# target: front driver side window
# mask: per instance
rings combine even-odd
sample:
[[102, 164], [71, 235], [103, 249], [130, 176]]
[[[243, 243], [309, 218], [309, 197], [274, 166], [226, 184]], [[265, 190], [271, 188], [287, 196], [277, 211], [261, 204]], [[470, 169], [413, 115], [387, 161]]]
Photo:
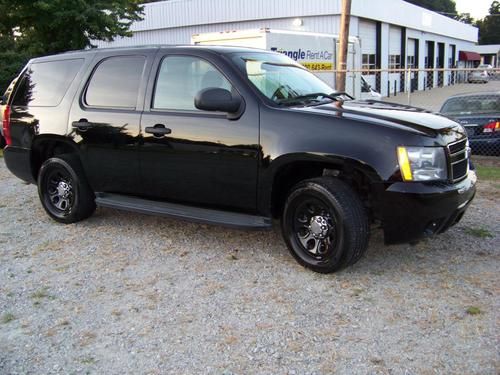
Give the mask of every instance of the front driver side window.
[[194, 99], [196, 94], [201, 90], [207, 88], [222, 88], [231, 91], [232, 87], [228, 80], [212, 65], [206, 61], [197, 57], [183, 56], [169, 56], [163, 59], [158, 73], [152, 107], [155, 109], [178, 110], [186, 110], [197, 111], [194, 105]]

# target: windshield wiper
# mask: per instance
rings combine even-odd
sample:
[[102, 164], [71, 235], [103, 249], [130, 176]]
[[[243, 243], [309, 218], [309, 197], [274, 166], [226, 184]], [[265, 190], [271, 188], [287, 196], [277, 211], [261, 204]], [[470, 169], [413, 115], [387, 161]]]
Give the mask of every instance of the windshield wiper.
[[336, 92], [331, 94], [319, 93], [312, 93], [304, 95], [300, 95], [295, 97], [283, 99], [279, 100], [279, 104], [287, 105], [300, 104], [308, 104], [307, 101], [315, 101], [319, 104], [324, 101], [317, 98], [329, 99], [335, 101], [344, 100], [341, 98], [346, 96], [353, 101], [354, 98], [348, 94], [344, 92]]

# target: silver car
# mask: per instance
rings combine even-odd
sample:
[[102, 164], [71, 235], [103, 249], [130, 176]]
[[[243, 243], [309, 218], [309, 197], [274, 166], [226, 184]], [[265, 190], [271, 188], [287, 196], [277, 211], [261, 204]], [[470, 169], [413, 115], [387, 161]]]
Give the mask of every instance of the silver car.
[[468, 81], [470, 83], [475, 83], [473, 82], [484, 83], [488, 83], [489, 79], [489, 75], [487, 71], [485, 70], [477, 70], [470, 73], [469, 72]]

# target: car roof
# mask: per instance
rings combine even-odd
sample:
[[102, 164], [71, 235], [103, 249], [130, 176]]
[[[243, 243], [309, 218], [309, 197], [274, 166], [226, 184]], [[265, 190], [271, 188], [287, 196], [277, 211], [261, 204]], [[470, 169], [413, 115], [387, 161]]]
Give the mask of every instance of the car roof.
[[171, 45], [157, 44], [155, 45], [145, 45], [129, 47], [94, 48], [82, 50], [69, 51], [53, 55], [45, 56], [32, 59], [33, 62], [46, 61], [56, 58], [73, 58], [82, 57], [88, 54], [97, 53], [104, 53], [112, 51], [132, 52], [133, 51], [148, 51], [160, 49], [170, 50], [168, 49], [177, 50], [200, 50], [209, 51], [221, 54], [244, 53], [253, 53], [257, 52], [268, 53], [275, 53], [273, 52], [260, 49], [247, 47], [227, 46], [203, 45]]
[[498, 96], [500, 95], [500, 91], [485, 91], [481, 92], [464, 93], [453, 95], [447, 98], [446, 100], [454, 98], [460, 98], [478, 96]]

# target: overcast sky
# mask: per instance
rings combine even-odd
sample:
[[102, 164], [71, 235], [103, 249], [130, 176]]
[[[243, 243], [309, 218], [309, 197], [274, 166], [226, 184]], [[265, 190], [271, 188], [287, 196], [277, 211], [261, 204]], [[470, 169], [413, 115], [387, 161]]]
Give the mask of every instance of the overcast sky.
[[470, 13], [474, 19], [480, 19], [485, 17], [488, 13], [489, 8], [493, 0], [455, 0], [457, 12], [462, 13]]

